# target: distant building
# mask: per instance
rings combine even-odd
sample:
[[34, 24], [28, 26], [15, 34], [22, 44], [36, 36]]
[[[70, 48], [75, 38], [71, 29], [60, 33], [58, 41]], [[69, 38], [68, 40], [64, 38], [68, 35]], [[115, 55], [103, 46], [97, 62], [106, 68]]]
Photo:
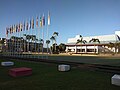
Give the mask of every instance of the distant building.
[[6, 42], [7, 43], [6, 46], [6, 50], [9, 52], [33, 52], [40, 51], [42, 47], [43, 44], [41, 43], [33, 42], [29, 42], [23, 39], [18, 38], [16, 39], [7, 39]]
[[[66, 52], [79, 53], [100, 53], [105, 52], [103, 53], [107, 52], [105, 53], [116, 52], [120, 52], [120, 46], [119, 48], [120, 40], [120, 31], [115, 31], [115, 34], [107, 35], [93, 36], [81, 37], [81, 35], [76, 35], [76, 37], [72, 38], [68, 38], [68, 40], [66, 44]], [[91, 40], [94, 39], [96, 39], [100, 42], [95, 42]], [[79, 40], [81, 40], [81, 42], [79, 43], [76, 42]], [[82, 41], [87, 41], [84, 43], [82, 43]]]
[[3, 38], [0, 38], [0, 52], [4, 51], [5, 49], [5, 40], [7, 39]]

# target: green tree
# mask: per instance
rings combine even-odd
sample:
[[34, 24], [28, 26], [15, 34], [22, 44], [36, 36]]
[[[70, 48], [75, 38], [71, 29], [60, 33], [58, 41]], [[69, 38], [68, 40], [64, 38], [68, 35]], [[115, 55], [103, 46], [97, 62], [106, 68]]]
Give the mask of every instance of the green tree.
[[31, 39], [31, 35], [27, 35], [26, 38], [27, 42], [28, 40], [27, 50], [28, 52], [30, 47], [29, 44]]
[[52, 46], [54, 44], [55, 38], [53, 35], [50, 39], [52, 42]]
[[59, 45], [59, 50], [60, 52], [64, 52], [66, 49], [66, 45], [62, 43]]
[[46, 40], [47, 48], [47, 52], [48, 54], [49, 43], [50, 45], [50, 40]]
[[42, 54], [43, 52], [43, 46], [44, 40], [40, 38], [39, 40], [40, 48], [41, 50], [42, 48]]
[[93, 38], [89, 41], [90, 43], [93, 42], [94, 44], [94, 54], [96, 52], [95, 49], [95, 45], [96, 43], [100, 43], [99, 39]]
[[53, 54], [59, 54], [59, 46], [56, 45], [58, 44], [54, 43], [50, 48]]
[[26, 42], [27, 44], [26, 40], [26, 36], [28, 35], [24, 34], [23, 33], [24, 43], [24, 52], [26, 52]]
[[57, 37], [59, 33], [58, 32], [54, 32], [53, 35], [55, 38], [55, 40], [54, 38], [56, 45], [55, 43], [55, 52], [56, 50], [56, 46], [57, 42], [56, 44], [57, 41]]
[[[88, 43], [87, 42], [85, 39], [84, 41], [82, 37], [81, 39], [78, 39], [76, 43], [77, 44], [79, 44], [80, 42], [81, 46], [81, 54], [82, 52], [82, 44]], [[76, 46], [76, 48], [77, 48], [77, 47]], [[76, 53], [77, 53], [77, 52], [76, 51]]]

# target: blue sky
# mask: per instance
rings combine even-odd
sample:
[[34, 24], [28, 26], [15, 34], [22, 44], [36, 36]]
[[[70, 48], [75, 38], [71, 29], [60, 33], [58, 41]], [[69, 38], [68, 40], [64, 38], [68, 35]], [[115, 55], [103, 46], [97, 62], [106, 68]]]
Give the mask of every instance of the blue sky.
[[[83, 36], [103, 35], [108, 34], [114, 34], [114, 31], [119, 30], [120, 30], [120, 0], [0, 0], [0, 37], [5, 37], [5, 28], [11, 25], [31, 19], [32, 19], [33, 16], [35, 20], [37, 15], [41, 15], [44, 13], [46, 20], [47, 18], [48, 11], [50, 11], [51, 17], [51, 24], [49, 28], [49, 36], [51, 36], [53, 32], [59, 32], [59, 35], [57, 39], [58, 41], [56, 42], [61, 43], [66, 43], [68, 38], [74, 37], [75, 35], [79, 34]], [[47, 25], [44, 29], [46, 30]], [[44, 33], [46, 34], [45, 30]]]

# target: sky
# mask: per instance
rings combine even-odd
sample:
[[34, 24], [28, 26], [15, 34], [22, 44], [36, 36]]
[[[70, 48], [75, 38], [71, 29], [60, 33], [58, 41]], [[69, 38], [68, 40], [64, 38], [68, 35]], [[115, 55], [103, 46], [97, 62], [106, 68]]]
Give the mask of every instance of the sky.
[[[48, 12], [50, 10], [51, 24], [48, 29], [49, 31], [49, 38], [52, 36], [53, 32], [58, 32], [59, 34], [57, 38], [57, 43], [67, 43], [67, 39], [70, 38], [75, 37], [75, 35], [90, 36], [113, 34], [116, 30], [120, 30], [120, 0], [0, 0], [0, 38], [5, 37], [6, 37], [6, 27], [9, 27], [10, 25], [17, 24], [20, 22], [23, 22], [29, 20], [33, 18], [36, 19], [36, 16], [39, 16], [43, 14], [45, 15], [45, 20], [47, 20]], [[44, 39], [46, 36], [47, 24], [44, 29]]]

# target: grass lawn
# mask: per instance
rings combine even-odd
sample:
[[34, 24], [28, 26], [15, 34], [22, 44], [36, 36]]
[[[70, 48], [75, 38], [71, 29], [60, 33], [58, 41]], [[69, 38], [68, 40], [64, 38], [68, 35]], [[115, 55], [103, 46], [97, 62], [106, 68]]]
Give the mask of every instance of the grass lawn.
[[83, 63], [94, 64], [108, 65], [115, 66], [120, 66], [120, 57], [108, 57], [94, 56], [79, 56], [67, 55], [69, 56], [65, 55], [67, 56], [63, 55], [52, 55], [47, 58], [50, 60], [55, 60], [64, 61], [77, 62]]
[[[111, 78], [114, 74], [102, 72], [94, 71], [90, 71], [74, 67], [71, 68], [71, 71], [67, 72], [59, 72], [57, 69], [57, 65], [53, 64], [37, 63], [33, 62], [15, 61], [15, 66], [9, 67], [4, 67], [0, 66], [0, 90], [120, 90], [120, 87], [112, 85], [111, 84]], [[18, 77], [14, 78], [8, 75], [8, 71], [10, 68], [14, 68], [15, 67], [29, 67], [33, 69], [33, 74], [29, 76]], [[0, 60], [0, 62], [2, 61], [6, 61], [4, 60]]]

